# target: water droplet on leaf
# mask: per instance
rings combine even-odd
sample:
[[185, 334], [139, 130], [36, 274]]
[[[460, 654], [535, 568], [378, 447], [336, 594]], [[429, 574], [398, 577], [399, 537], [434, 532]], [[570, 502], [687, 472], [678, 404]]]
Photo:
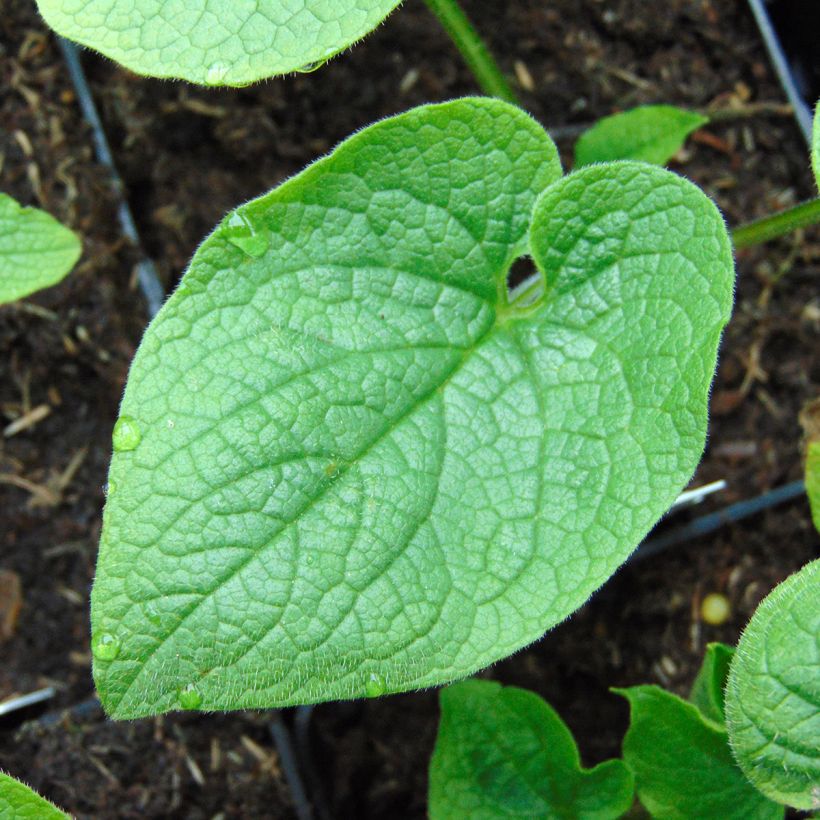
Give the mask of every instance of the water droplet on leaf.
[[117, 486], [115, 482], [109, 480], [109, 482], [104, 485], [103, 490], [105, 497], [109, 497], [115, 493]]
[[327, 60], [324, 59], [322, 60], [313, 61], [302, 66], [296, 69], [296, 73], [312, 73], [316, 71], [326, 64]]
[[132, 451], [138, 446], [141, 440], [141, 433], [136, 420], [129, 416], [123, 415], [117, 421], [114, 426], [112, 437], [113, 447], [115, 451]]
[[205, 81], [206, 85], [218, 85], [222, 84], [228, 75], [230, 68], [227, 64], [217, 62], [208, 67], [206, 74]]
[[144, 607], [144, 612], [147, 619], [154, 625], [159, 625], [161, 621], [161, 614], [158, 607], [154, 601], [148, 601]]
[[96, 635], [92, 638], [91, 647], [93, 656], [99, 661], [107, 662], [112, 661], [118, 656], [120, 649], [120, 640], [110, 633], [104, 632]]
[[365, 693], [368, 698], [374, 698], [379, 697], [385, 694], [387, 688], [385, 679], [382, 675], [376, 672], [371, 672], [365, 684]]
[[248, 255], [257, 258], [263, 256], [269, 246], [269, 239], [266, 231], [257, 231], [248, 218], [239, 211], [234, 211], [228, 219], [224, 229], [227, 240]]
[[189, 710], [197, 709], [202, 704], [202, 696], [196, 687], [192, 682], [180, 689], [178, 696], [179, 703], [182, 709]]

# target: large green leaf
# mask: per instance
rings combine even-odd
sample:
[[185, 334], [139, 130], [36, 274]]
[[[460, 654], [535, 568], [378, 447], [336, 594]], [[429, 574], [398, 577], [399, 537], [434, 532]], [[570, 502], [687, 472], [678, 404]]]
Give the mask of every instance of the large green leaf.
[[[526, 645], [578, 607], [615, 571], [686, 484], [703, 450], [707, 398], [720, 332], [730, 313], [733, 273], [729, 242], [719, 212], [694, 185], [645, 163], [597, 166], [561, 179], [556, 149], [542, 129], [520, 110], [494, 99], [468, 99], [414, 110], [361, 131], [300, 175], [230, 215], [201, 246], [180, 286], [148, 330], [132, 367], [117, 426], [92, 609], [96, 680], [105, 707], [116, 717], [135, 717], [185, 706], [218, 709], [270, 706], [393, 692], [453, 681]], [[529, 252], [543, 273], [547, 294], [528, 289], [514, 303], [507, 300], [506, 276], [514, 260]]]
[[398, 0], [37, 0], [43, 18], [61, 35], [97, 50], [139, 74], [155, 77], [176, 78], [207, 85], [243, 86], [264, 78], [289, 72], [311, 70], [357, 41], [373, 29], [399, 4]]
[[640, 107], [604, 118], [581, 136], [576, 144], [575, 155], [576, 167], [583, 167], [594, 163], [625, 159], [639, 160], [663, 166], [682, 147], [688, 135], [708, 122], [708, 118], [697, 113], [666, 105]]
[[0, 771], [0, 819], [5, 820], [66, 820], [69, 816], [22, 783]]
[[77, 236], [58, 222], [46, 212], [30, 207], [21, 207], [14, 199], [0, 192], [0, 304], [20, 299], [38, 290], [54, 285], [68, 274], [80, 256], [81, 244]]
[[633, 803], [634, 786], [632, 775], [621, 760], [609, 760], [589, 770], [582, 768], [577, 747], [568, 728], [548, 704], [532, 692], [487, 681], [472, 680], [443, 689], [440, 696], [442, 718], [430, 767], [429, 814], [432, 820], [495, 820], [502, 817], [541, 818], [545, 820], [613, 820], [623, 815]]
[[775, 588], [757, 609], [742, 637], [730, 669], [726, 698], [726, 714], [732, 748], [741, 767], [752, 783], [770, 798], [794, 807], [808, 810], [820, 808], [820, 560], [815, 560]]
[[693, 820], [697, 818], [719, 818], [723, 820], [775, 820], [784, 816], [783, 808], [764, 797], [751, 785], [733, 760], [725, 727], [709, 719], [694, 705], [658, 687], [647, 685], [614, 690], [628, 699], [631, 709], [631, 722], [623, 743], [623, 758], [633, 772], [639, 800], [656, 820]]

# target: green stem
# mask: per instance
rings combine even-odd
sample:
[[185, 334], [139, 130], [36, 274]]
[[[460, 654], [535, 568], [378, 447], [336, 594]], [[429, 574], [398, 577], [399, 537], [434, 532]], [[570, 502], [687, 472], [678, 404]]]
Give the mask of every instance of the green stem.
[[732, 231], [732, 238], [735, 248], [739, 249], [763, 243], [801, 228], [820, 222], [820, 198], [816, 198], [786, 210], [739, 227]]
[[474, 27], [461, 8], [456, 0], [425, 0], [426, 5], [437, 18], [445, 30], [454, 42], [482, 90], [487, 94], [515, 104], [520, 104], [518, 99], [489, 50]]

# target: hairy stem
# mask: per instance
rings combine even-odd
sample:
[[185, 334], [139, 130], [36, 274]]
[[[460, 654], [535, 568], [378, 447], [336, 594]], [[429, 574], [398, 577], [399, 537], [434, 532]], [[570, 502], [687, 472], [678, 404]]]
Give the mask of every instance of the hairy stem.
[[763, 243], [801, 228], [820, 223], [820, 198], [815, 198], [781, 212], [738, 227], [732, 231], [732, 238], [735, 248], [739, 249]]
[[517, 104], [521, 104], [486, 45], [456, 0], [425, 0], [426, 5], [437, 18], [459, 50], [465, 62], [475, 77], [479, 85], [486, 94]]

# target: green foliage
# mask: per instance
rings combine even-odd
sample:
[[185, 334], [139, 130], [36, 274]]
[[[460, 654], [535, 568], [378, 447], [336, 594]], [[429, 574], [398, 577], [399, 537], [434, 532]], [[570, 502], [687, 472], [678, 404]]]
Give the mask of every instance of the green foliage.
[[9, 302], [25, 297], [36, 291], [58, 283], [70, 272], [81, 254], [81, 243], [78, 237], [45, 212], [35, 208], [20, 206], [14, 199], [0, 192], [0, 304]]
[[746, 779], [732, 757], [725, 727], [700, 711], [698, 707], [656, 686], [647, 685], [615, 690], [629, 700], [631, 711], [631, 722], [623, 743], [623, 758], [634, 774], [639, 800], [656, 820], [692, 820], [696, 818], [720, 818], [724, 820], [773, 820], [784, 816], [783, 808], [765, 798]]
[[759, 606], [741, 638], [730, 670], [726, 700], [726, 714], [732, 748], [741, 767], [751, 782], [771, 799], [805, 810], [820, 808], [820, 560], [815, 560], [776, 587]]
[[175, 78], [206, 85], [239, 86], [292, 71], [311, 71], [370, 32], [399, 4], [400, 0], [300, 0], [296, 3], [273, 0], [242, 2], [235, 0], [187, 0], [173, 3], [160, 0], [36, 0], [46, 22], [60, 34], [96, 50], [140, 74], [154, 77]]
[[808, 442], [806, 457], [805, 478], [806, 490], [810, 505], [814, 525], [820, 532], [820, 441], [814, 440]]
[[724, 690], [728, 674], [729, 667], [734, 651], [731, 647], [721, 643], [710, 643], [707, 647], [703, 663], [690, 693], [690, 700], [700, 711], [705, 717], [720, 724], [725, 723], [724, 702]]
[[[149, 328], [132, 367], [117, 428], [92, 609], [95, 680], [105, 707], [116, 718], [134, 717], [180, 708], [220, 709], [266, 707], [402, 691], [461, 678], [535, 640], [584, 602], [616, 570], [688, 481], [703, 449], [707, 398], [719, 337], [731, 309], [733, 266], [723, 220], [711, 202], [689, 182], [641, 162], [598, 165], [561, 179], [556, 149], [543, 130], [522, 111], [494, 99], [467, 99], [411, 111], [365, 129], [288, 183], [230, 214], [200, 248], [180, 286]], [[505, 279], [514, 260], [531, 253], [541, 283], [510, 302]]]
[[632, 805], [634, 789], [632, 776], [622, 760], [609, 760], [591, 769], [582, 769], [577, 747], [569, 729], [549, 705], [532, 692], [487, 681], [471, 680], [443, 689], [440, 694], [441, 718], [435, 750], [430, 765], [429, 813], [431, 820], [460, 820], [467, 817], [477, 820], [493, 820], [500, 817], [525, 817], [550, 819], [609, 820], [622, 816]]
[[820, 101], [818, 101], [815, 111], [813, 129], [811, 158], [813, 171], [818, 188], [820, 188]]
[[64, 820], [69, 816], [22, 783], [0, 771], [0, 817], [4, 820]]
[[708, 118], [696, 113], [665, 105], [640, 107], [604, 118], [579, 138], [575, 150], [575, 166], [582, 167], [596, 163], [617, 160], [639, 160], [663, 166], [681, 147], [689, 134], [708, 123]]

